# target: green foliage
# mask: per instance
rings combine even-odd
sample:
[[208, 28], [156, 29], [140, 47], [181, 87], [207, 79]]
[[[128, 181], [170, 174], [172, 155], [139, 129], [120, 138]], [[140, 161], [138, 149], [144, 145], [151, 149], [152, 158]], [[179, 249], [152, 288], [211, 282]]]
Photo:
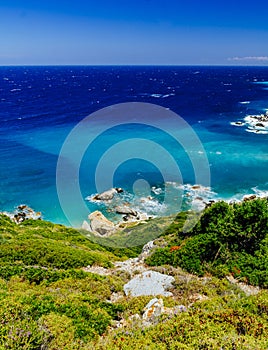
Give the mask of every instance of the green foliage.
[[[201, 275], [208, 272], [221, 277], [229, 273], [242, 280], [253, 284], [268, 287], [268, 203], [267, 199], [257, 199], [250, 201], [245, 201], [241, 203], [229, 205], [224, 202], [219, 202], [206, 209], [198, 223], [190, 232], [184, 233], [177, 227], [177, 239], [169, 243], [167, 247], [157, 249], [152, 256], [146, 260], [149, 265], [156, 266], [167, 264], [174, 266], [179, 266], [187, 271]], [[173, 224], [172, 231], [174, 233], [175, 228]]]
[[[167, 350], [184, 349], [251, 349], [262, 350], [268, 348], [268, 292], [264, 290], [257, 295], [246, 297], [241, 290], [224, 279], [217, 279], [231, 273], [242, 281], [261, 286], [268, 287], [268, 236], [268, 221], [267, 200], [263, 199], [230, 205], [220, 202], [206, 209], [198, 223], [188, 232], [182, 232], [187, 213], [178, 214], [175, 218], [157, 219], [136, 227], [126, 229], [122, 234], [114, 238], [114, 245], [107, 247], [103, 246], [89, 237], [73, 229], [43, 221], [26, 221], [20, 225], [13, 224], [7, 217], [0, 215], [0, 350], [9, 349], [31, 350], [46, 349], [50, 350], [129, 349], [163, 349]], [[165, 315], [159, 323], [146, 328], [130, 322], [120, 330], [110, 328], [114, 321], [137, 314], [141, 315], [151, 296], [131, 298], [122, 296], [118, 302], [110, 302], [111, 294], [121, 292], [126, 281], [126, 274], [122, 272], [111, 276], [103, 276], [83, 271], [81, 267], [94, 264], [109, 268], [114, 261], [128, 257], [134, 257], [141, 252], [141, 242], [160, 236], [159, 243], [165, 248], [159, 248], [146, 260], [149, 265], [162, 266], [154, 269], [164, 272], [168, 272], [175, 277], [174, 297], [163, 298], [166, 307], [182, 304], [188, 306], [188, 311], [174, 316]], [[187, 274], [180, 269], [171, 266], [180, 267], [199, 276], [206, 274], [204, 278]], [[203, 301], [193, 302], [198, 295], [203, 296]]]
[[[186, 312], [181, 313], [171, 319], [166, 319], [158, 324], [144, 329], [140, 329], [129, 327], [122, 330], [114, 331], [104, 339], [100, 339], [95, 348], [96, 350], [103, 349], [113, 350], [120, 349], [163, 349], [167, 350], [174, 349], [186, 349], [191, 350], [200, 349], [225, 349], [229, 350], [238, 349], [252, 349], [260, 350], [268, 348], [267, 331], [268, 333], [267, 310], [267, 304], [268, 296], [266, 291], [257, 296], [245, 297], [238, 300], [232, 297], [224, 301], [221, 297], [221, 305], [213, 299], [203, 303], [198, 303]], [[213, 284], [217, 281], [213, 279]]]
[[[27, 279], [31, 274], [37, 276], [32, 280], [40, 283], [42, 275], [46, 279], [53, 279], [53, 274], [52, 270], [48, 272], [36, 269], [30, 272], [29, 268], [30, 266], [52, 269], [73, 269], [95, 264], [106, 267], [112, 267], [112, 261], [117, 259], [113, 253], [108, 252], [106, 248], [92, 242], [77, 231], [73, 229], [43, 221], [28, 220], [19, 225], [14, 224], [6, 216], [0, 216], [0, 277], [9, 278], [13, 275], [23, 273]], [[27, 267], [27, 272], [24, 268]]]

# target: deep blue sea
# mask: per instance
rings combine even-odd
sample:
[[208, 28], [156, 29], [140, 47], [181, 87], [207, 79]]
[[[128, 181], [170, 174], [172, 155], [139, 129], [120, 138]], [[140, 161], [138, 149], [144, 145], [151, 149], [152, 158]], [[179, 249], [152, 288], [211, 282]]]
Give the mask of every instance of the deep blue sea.
[[[264, 133], [254, 133], [244, 125], [237, 126], [230, 123], [243, 120], [248, 114], [262, 114], [268, 109], [268, 67], [126, 67], [57, 66], [59, 67], [0, 67], [0, 210], [13, 211], [17, 205], [24, 203], [41, 212], [45, 219], [79, 227], [90, 211], [101, 209], [112, 218], [114, 214], [112, 208], [116, 203], [107, 205], [94, 203], [91, 199], [95, 193], [113, 186], [121, 186], [125, 192], [118, 200], [121, 204], [129, 202], [141, 211], [146, 211], [153, 215], [166, 215], [189, 207], [192, 200], [220, 198], [229, 199], [240, 199], [248, 193], [268, 194], [268, 135]], [[58, 186], [65, 192], [63, 202], [58, 199], [56, 178], [59, 155], [68, 135], [76, 125], [82, 126], [81, 137], [74, 137], [69, 146], [69, 153], [60, 153], [65, 165], [58, 172]], [[117, 116], [119, 110], [110, 106], [129, 102], [130, 115], [127, 109]], [[144, 113], [141, 103], [156, 105]], [[179, 115], [187, 124], [175, 120], [173, 112]], [[64, 201], [69, 201], [71, 207], [66, 211]], [[90, 115], [85, 124], [77, 124]], [[81, 146], [88, 137], [88, 147]], [[206, 186], [192, 189], [193, 185]], [[79, 187], [79, 194], [72, 192]], [[107, 107], [102, 114], [97, 112]], [[165, 191], [169, 197], [165, 201]], [[201, 141], [197, 145], [196, 138]]]

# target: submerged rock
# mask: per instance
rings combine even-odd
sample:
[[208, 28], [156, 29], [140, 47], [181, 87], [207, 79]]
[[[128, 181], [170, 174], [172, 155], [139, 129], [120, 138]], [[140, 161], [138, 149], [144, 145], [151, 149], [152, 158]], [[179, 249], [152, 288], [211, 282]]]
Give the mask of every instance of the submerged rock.
[[125, 294], [131, 296], [154, 295], [171, 296], [173, 293], [166, 291], [166, 289], [171, 288], [172, 284], [175, 280], [172, 276], [170, 276], [153, 271], [149, 270], [142, 273], [131, 279], [128, 283], [124, 285], [124, 290]]

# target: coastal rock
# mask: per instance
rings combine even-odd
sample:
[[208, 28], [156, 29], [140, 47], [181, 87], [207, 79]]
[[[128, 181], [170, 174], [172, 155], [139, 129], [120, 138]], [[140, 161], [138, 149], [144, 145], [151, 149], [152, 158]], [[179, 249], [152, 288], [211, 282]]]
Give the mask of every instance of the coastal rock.
[[133, 216], [137, 217], [136, 216], [138, 215], [137, 211], [136, 211], [131, 208], [127, 206], [117, 206], [115, 209], [116, 213], [121, 214], [125, 214]]
[[90, 223], [91, 231], [99, 234], [103, 236], [104, 235], [109, 235], [115, 232], [116, 230], [114, 223], [109, 220], [99, 211], [96, 211], [92, 213], [88, 216]]
[[244, 124], [244, 123], [240, 121], [236, 121], [238, 122], [235, 122], [235, 125], [239, 126], [243, 126]]
[[11, 213], [7, 212], [3, 212], [4, 215], [8, 216], [11, 220], [17, 224], [19, 224], [25, 221], [26, 220], [40, 220], [42, 219], [42, 215], [41, 212], [36, 212], [31, 208], [28, 206], [24, 204], [20, 205], [19, 205], [15, 211], [16, 212]]
[[173, 294], [165, 289], [172, 288], [172, 283], [176, 280], [171, 276], [166, 275], [154, 271], [148, 270], [138, 275], [132, 279], [126, 284], [124, 286], [124, 291], [126, 295], [134, 296], [151, 295], [155, 295], [170, 296]]
[[257, 195], [253, 194], [249, 195], [245, 195], [243, 198], [243, 201], [248, 201], [253, 200], [257, 198]]
[[256, 123], [255, 126], [258, 127], [265, 128], [265, 125], [262, 123]]
[[193, 185], [192, 188], [194, 190], [200, 190], [201, 188], [201, 186], [199, 185]]
[[113, 188], [111, 189], [106, 191], [96, 195], [96, 196], [93, 197], [93, 200], [106, 201], [113, 199], [114, 195], [118, 193], [122, 193], [123, 191], [123, 189], [121, 188]]
[[92, 230], [90, 224], [86, 221], [84, 220], [81, 228], [87, 231], [92, 232]]

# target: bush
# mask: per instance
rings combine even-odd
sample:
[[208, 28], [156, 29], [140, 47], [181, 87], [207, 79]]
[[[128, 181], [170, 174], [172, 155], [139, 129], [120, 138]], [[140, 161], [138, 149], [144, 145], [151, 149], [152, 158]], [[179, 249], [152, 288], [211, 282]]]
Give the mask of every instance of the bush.
[[199, 221], [193, 229], [186, 234], [178, 230], [177, 233], [177, 241], [172, 240], [172, 247], [170, 244], [166, 247], [157, 249], [146, 261], [149, 265], [156, 266], [165, 264], [169, 264], [173, 266], [179, 266], [189, 272], [201, 275], [205, 273], [210, 273], [221, 276], [231, 273], [236, 277], [254, 285], [259, 285], [264, 287], [268, 287], [268, 203], [267, 199], [258, 199], [251, 201], [245, 201], [241, 203], [230, 205], [224, 202], [219, 202], [206, 209]]

